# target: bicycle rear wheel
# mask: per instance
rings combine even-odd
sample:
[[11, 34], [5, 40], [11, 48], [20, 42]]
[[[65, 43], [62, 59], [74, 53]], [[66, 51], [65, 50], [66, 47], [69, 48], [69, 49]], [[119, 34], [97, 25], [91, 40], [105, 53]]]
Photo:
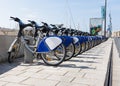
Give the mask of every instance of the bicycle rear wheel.
[[45, 53], [41, 53], [41, 57], [45, 63], [46, 64], [52, 66], [56, 66], [60, 64], [64, 61], [66, 54], [65, 48], [63, 44], [62, 44], [59, 46], [54, 50], [50, 52]]

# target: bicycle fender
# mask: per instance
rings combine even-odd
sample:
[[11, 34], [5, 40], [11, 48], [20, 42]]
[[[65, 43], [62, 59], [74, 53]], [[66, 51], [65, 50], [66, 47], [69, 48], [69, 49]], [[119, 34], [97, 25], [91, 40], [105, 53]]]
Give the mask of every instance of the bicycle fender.
[[63, 43], [65, 47], [67, 47], [73, 42], [73, 38], [72, 38], [69, 36], [59, 36], [62, 40]]
[[63, 40], [58, 37], [45, 37], [47, 38], [43, 38], [38, 45], [36, 52], [42, 53], [43, 52], [49, 52], [53, 50], [59, 46], [62, 42], [62, 41]]
[[73, 42], [73, 38], [70, 36], [49, 36], [52, 37], [57, 37], [61, 39], [62, 40], [62, 44], [66, 47], [67, 47]]
[[82, 36], [78, 36], [79, 40], [79, 42], [81, 45], [84, 41], [85, 43], [84, 37]]
[[72, 37], [73, 39], [73, 43], [75, 44], [79, 42], [79, 39], [76, 37]]
[[48, 37], [45, 41], [48, 46], [51, 50], [53, 50], [57, 47], [62, 43], [62, 39], [61, 39], [58, 37]]

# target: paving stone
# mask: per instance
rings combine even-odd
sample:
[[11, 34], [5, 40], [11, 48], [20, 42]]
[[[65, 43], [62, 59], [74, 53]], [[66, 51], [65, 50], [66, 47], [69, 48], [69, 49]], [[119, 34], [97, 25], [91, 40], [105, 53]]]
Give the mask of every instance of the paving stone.
[[8, 83], [9, 82], [0, 81], [0, 86], [2, 86]]
[[116, 81], [120, 82], [120, 74], [113, 74], [112, 80], [114, 81], [112, 82]]
[[95, 79], [100, 80], [104, 82], [106, 77], [105, 75], [107, 75], [103, 73], [99, 73], [95, 72], [97, 73], [86, 73], [84, 77], [84, 78], [93, 79], [97, 80]]
[[90, 86], [85, 84], [72, 83], [61, 82], [56, 86]]
[[113, 76], [120, 76], [120, 68], [118, 71], [113, 70], [114, 72], [113, 71]]
[[52, 66], [42, 66], [40, 67], [44, 69], [42, 70], [54, 70], [55, 71], [60, 69], [62, 67], [58, 66], [57, 67], [55, 66], [56, 67]]
[[12, 69], [13, 70], [20, 71], [24, 71], [28, 69], [28, 67], [24, 66], [18, 66]]
[[67, 82], [71, 82], [75, 77], [69, 76], [62, 76], [52, 75], [50, 76], [46, 79], [57, 81]]
[[34, 68], [30, 68], [25, 71], [30, 72], [32, 72], [36, 73], [44, 69], [40, 68], [38, 69]]
[[65, 71], [69, 72], [67, 71], [76, 72], [77, 73], [78, 72], [82, 69], [78, 68], [73, 68], [75, 67], [71, 68], [70, 67], [66, 68], [61, 68], [60, 71]]
[[37, 86], [55, 86], [60, 82], [58, 81], [49, 80], [41, 79], [36, 78], [38, 79], [34, 78], [30, 78], [26, 80], [21, 83], [23, 84]]
[[83, 73], [91, 73], [95, 71], [95, 69], [84, 69], [79, 72]]
[[3, 78], [0, 78], [0, 81], [13, 82], [18, 83], [28, 78], [29, 77], [25, 77], [15, 76], [10, 75]]
[[41, 70], [43, 71], [39, 71], [38, 73], [43, 74], [50, 74], [53, 75], [51, 74], [56, 75], [63, 75], [68, 71], [62, 70]]
[[112, 82], [112, 86], [120, 86], [120, 80], [115, 80]]
[[12, 75], [18, 75], [22, 73], [24, 73], [24, 71], [12, 70], [9, 71], [3, 74]]
[[50, 74], [46, 74], [48, 73], [44, 74], [36, 73], [31, 76], [29, 77], [33, 78], [44, 79], [45, 79], [50, 76], [52, 75]]
[[33, 86], [31, 85], [26, 85], [14, 83], [9, 83], [4, 86]]
[[70, 71], [68, 72], [63, 76], [70, 77], [70, 76], [75, 77], [82, 77], [86, 74], [85, 73], [77, 72], [79, 73], [74, 72], [76, 73]]
[[0, 78], [2, 78], [8, 76], [10, 74], [4, 74], [6, 73], [2, 74], [1, 73]]
[[35, 74], [36, 73], [32, 72], [27, 71], [27, 72], [22, 73], [17, 76], [24, 77], [29, 77]]
[[[115, 66], [114, 65], [114, 69], [112, 69], [116, 72], [120, 72], [120, 68]], [[119, 62], [119, 64], [120, 64], [120, 63]]]
[[94, 69], [96, 70], [89, 70], [91, 69], [87, 70], [88, 69], [84, 70], [81, 70], [81, 73], [85, 73], [92, 74], [97, 74], [95, 73], [100, 74], [106, 74], [106, 71], [102, 71], [98, 70]]
[[[73, 83], [86, 84], [91, 86], [96, 85], [97, 86], [97, 84], [102, 83], [103, 84], [104, 83], [100, 81], [95, 79], [82, 78], [76, 78], [71, 82]], [[104, 85], [100, 85], [102, 86]]]
[[97, 80], [93, 85], [88, 85], [91, 86], [104, 86], [104, 85], [103, 81], [101, 81]]
[[38, 65], [40, 64], [36, 65], [38, 64], [34, 65], [30, 65], [26, 66], [29, 67], [31, 69], [42, 69], [43, 65]]
[[82, 69], [92, 69], [93, 68], [92, 66], [91, 68], [89, 63], [77, 63], [76, 65], [74, 64], [63, 65], [60, 70], [72, 71], [73, 72], [78, 72]]

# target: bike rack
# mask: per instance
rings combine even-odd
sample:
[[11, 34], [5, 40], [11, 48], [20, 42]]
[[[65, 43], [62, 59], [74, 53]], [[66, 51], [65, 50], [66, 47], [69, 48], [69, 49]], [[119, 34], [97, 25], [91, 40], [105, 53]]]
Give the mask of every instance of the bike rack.
[[34, 53], [25, 42], [22, 38], [22, 42], [24, 49], [24, 63], [33, 63], [34, 55]]

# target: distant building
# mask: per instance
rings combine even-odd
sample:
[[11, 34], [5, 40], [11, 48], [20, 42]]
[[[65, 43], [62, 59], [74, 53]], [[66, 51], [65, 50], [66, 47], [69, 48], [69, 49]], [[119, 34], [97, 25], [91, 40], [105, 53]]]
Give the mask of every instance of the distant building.
[[112, 33], [112, 37], [120, 37], [120, 31], [117, 31]]

